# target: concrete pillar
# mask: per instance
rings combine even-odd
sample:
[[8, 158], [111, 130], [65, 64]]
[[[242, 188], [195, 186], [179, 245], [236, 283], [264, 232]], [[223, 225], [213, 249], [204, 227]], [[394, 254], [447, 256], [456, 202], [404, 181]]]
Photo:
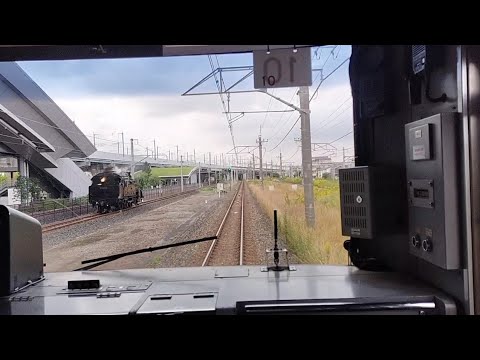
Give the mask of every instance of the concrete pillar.
[[29, 166], [28, 162], [25, 158], [21, 157], [18, 157], [18, 169], [20, 176], [29, 177]]

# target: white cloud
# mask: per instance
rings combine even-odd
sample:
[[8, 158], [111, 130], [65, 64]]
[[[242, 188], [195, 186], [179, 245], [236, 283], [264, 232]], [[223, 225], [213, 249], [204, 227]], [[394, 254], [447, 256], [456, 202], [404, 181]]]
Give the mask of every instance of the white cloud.
[[[218, 95], [191, 96], [186, 97], [169, 95], [132, 96], [110, 97], [98, 95], [94, 97], [54, 98], [57, 103], [88, 137], [92, 138], [92, 133], [97, 133], [99, 138], [111, 141], [97, 140], [97, 147], [101, 150], [117, 152], [118, 133], [124, 131], [126, 144], [130, 138], [139, 139], [140, 145], [152, 149], [154, 139], [162, 152], [174, 151], [177, 144], [184, 155], [188, 152], [190, 157], [195, 147], [198, 159], [203, 159], [203, 153], [221, 154], [233, 149], [232, 142], [223, 108]], [[351, 108], [336, 118], [342, 110], [348, 107], [349, 101], [328, 119], [328, 117], [350, 94], [349, 83], [332, 86], [325, 85], [321, 87], [316, 97], [311, 103], [311, 115], [312, 141], [321, 142], [331, 141], [343, 135], [352, 129]], [[236, 145], [254, 145], [259, 133], [259, 125], [264, 124], [262, 135], [269, 140], [265, 145], [267, 150], [272, 149], [283, 137], [298, 117], [298, 112], [291, 113], [269, 113], [265, 121], [265, 114], [248, 114], [233, 123]], [[230, 100], [230, 111], [279, 110], [284, 110], [287, 106], [264, 94], [249, 93], [245, 94], [232, 94]], [[300, 135], [300, 120], [284, 142], [274, 152], [267, 151], [265, 159], [270, 163], [271, 158], [277, 164], [280, 149], [285, 159], [296, 152], [297, 144], [292, 140]], [[298, 105], [297, 89], [275, 89], [274, 95]], [[351, 135], [334, 144], [340, 148], [344, 146], [352, 147], [353, 142]], [[301, 155], [299, 150], [291, 160], [300, 163]], [[136, 152], [146, 152], [140, 147], [136, 147]], [[310, 97], [316, 88], [312, 87], [310, 91]]]

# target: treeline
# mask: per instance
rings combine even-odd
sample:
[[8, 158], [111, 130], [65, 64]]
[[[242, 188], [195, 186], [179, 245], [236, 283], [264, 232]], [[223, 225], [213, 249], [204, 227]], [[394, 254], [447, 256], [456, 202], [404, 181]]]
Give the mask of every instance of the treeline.
[[152, 186], [155, 187], [160, 185], [164, 185], [164, 181], [163, 181], [157, 177], [153, 176], [152, 173], [150, 165], [147, 163], [145, 163], [144, 168], [140, 173], [136, 174], [135, 175], [135, 179], [139, 185], [142, 189], [148, 188]]

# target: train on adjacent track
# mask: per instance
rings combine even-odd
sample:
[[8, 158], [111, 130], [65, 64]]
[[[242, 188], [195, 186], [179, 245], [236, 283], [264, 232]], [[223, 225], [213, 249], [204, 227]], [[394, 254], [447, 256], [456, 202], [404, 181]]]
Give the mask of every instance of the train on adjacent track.
[[89, 201], [97, 210], [99, 214], [131, 207], [139, 203], [143, 198], [143, 194], [141, 189], [138, 184], [133, 180], [129, 174], [125, 175], [120, 175], [114, 172], [103, 172], [92, 177], [92, 183], [89, 187]]

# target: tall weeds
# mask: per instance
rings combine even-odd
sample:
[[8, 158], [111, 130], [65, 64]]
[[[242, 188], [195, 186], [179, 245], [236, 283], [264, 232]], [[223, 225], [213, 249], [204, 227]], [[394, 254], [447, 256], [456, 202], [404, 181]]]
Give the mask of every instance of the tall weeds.
[[[292, 183], [265, 180], [263, 189], [259, 182], [251, 182], [250, 186], [257, 199], [266, 212], [273, 218], [273, 210], [277, 209], [280, 230], [286, 238], [288, 249], [295, 254], [301, 262], [311, 264], [347, 264], [347, 254], [343, 247], [343, 242], [348, 238], [341, 235], [341, 225], [338, 181], [322, 179], [314, 181], [315, 211], [316, 222], [314, 228], [307, 228], [305, 221], [305, 214], [303, 190], [302, 185], [297, 184], [297, 190], [292, 189]], [[269, 190], [272, 185], [274, 190]]]

